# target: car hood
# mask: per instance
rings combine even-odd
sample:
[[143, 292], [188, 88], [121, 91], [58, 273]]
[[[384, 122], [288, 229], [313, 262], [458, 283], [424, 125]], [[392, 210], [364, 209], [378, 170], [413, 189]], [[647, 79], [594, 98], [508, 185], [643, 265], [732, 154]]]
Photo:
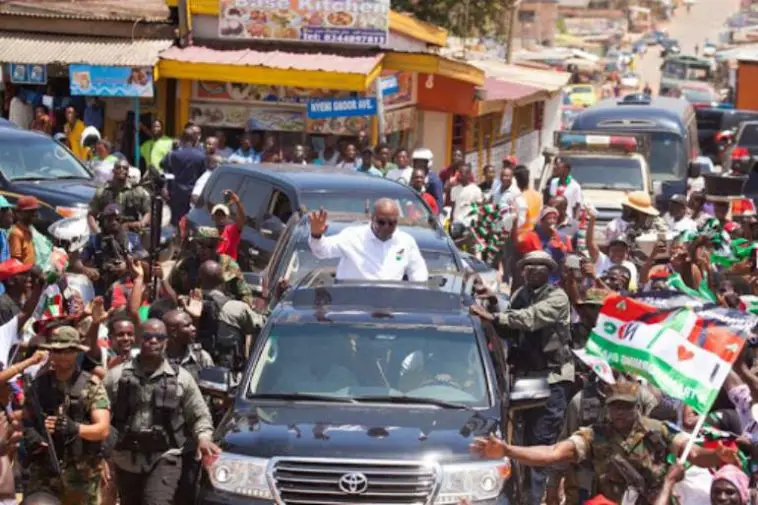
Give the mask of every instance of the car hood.
[[621, 210], [621, 203], [629, 192], [625, 190], [583, 189], [582, 193], [585, 200], [593, 204], [597, 208]]
[[448, 462], [470, 459], [469, 445], [475, 437], [494, 432], [499, 428], [493, 411], [448, 410], [428, 407], [389, 405], [343, 405], [339, 404], [301, 405], [269, 403], [256, 406], [246, 402], [241, 410], [238, 402], [236, 411], [225, 418], [219, 427], [222, 449], [227, 452], [265, 458], [276, 457], [307, 457], [421, 459], [425, 456], [434, 456], [436, 460]]
[[97, 186], [92, 180], [82, 179], [74, 180], [24, 181], [11, 182], [12, 191], [22, 194], [35, 196], [43, 202], [54, 206], [59, 205], [89, 204], [95, 193]]

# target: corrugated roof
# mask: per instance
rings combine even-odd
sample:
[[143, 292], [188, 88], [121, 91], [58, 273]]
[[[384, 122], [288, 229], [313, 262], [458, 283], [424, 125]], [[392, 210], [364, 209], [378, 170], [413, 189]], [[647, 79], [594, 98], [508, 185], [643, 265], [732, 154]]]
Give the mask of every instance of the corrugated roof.
[[366, 75], [372, 72], [383, 58], [383, 54], [360, 57], [351, 57], [320, 53], [310, 54], [305, 54], [277, 51], [259, 51], [250, 49], [232, 50], [220, 50], [199, 46], [190, 46], [185, 48], [173, 47], [161, 53], [160, 58], [164, 60], [170, 60], [189, 63], [206, 63], [274, 68], [279, 69], [291, 69], [345, 73]]
[[138, 40], [95, 37], [55, 36], [0, 32], [0, 62], [35, 64], [81, 64], [123, 66], [151, 66], [157, 62], [159, 53], [173, 45], [173, 40]]
[[552, 92], [557, 91], [567, 84], [571, 74], [564, 72], [532, 69], [516, 65], [509, 65], [496, 60], [486, 59], [479, 60], [467, 60], [468, 63], [484, 71], [487, 77], [496, 78], [530, 86], [534, 86], [546, 91]]
[[505, 100], [509, 101], [519, 101], [544, 92], [544, 89], [519, 83], [504, 80], [495, 78], [486, 78], [484, 83], [483, 88], [486, 93], [486, 101], [493, 101]]
[[586, 8], [590, 5], [590, 0], [558, 0], [559, 7], [582, 8]]
[[163, 0], [6, 0], [0, 2], [0, 14], [19, 15], [47, 18], [70, 19], [96, 19], [116, 21], [167, 22], [169, 15], [169, 9]]

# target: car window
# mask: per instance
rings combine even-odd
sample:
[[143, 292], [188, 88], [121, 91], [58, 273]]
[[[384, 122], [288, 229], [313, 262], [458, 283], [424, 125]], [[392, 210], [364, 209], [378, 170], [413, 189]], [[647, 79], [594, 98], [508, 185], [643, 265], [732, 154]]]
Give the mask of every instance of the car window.
[[261, 211], [269, 201], [273, 185], [255, 178], [249, 177], [246, 180], [240, 195], [240, 199], [245, 209], [247, 216], [253, 218], [259, 215]]
[[222, 173], [213, 181], [213, 185], [206, 190], [205, 202], [206, 201], [210, 210], [215, 204], [223, 203], [224, 199], [223, 194], [224, 190], [230, 190], [238, 193], [240, 188], [242, 177], [240, 174], [234, 173]]
[[377, 194], [347, 193], [305, 193], [301, 195], [303, 205], [309, 210], [322, 208], [329, 212], [364, 213], [370, 213], [374, 203], [378, 199], [384, 197], [392, 198], [398, 204], [401, 218], [408, 218], [417, 223], [428, 223], [431, 214], [419, 195], [409, 190], [406, 196], [397, 196]]
[[252, 368], [245, 390], [246, 396], [303, 393], [327, 395], [339, 398], [352, 398], [407, 395], [411, 397], [463, 403], [472, 407], [485, 407], [490, 404], [484, 360], [474, 332], [471, 327], [391, 324], [372, 323], [275, 324], [263, 342], [259, 357]]
[[271, 215], [278, 217], [283, 223], [286, 223], [292, 215], [293, 211], [292, 204], [288, 196], [283, 191], [277, 190], [273, 193], [269, 206], [268, 211]]
[[14, 135], [0, 138], [0, 170], [5, 178], [11, 181], [30, 180], [46, 180], [84, 178], [89, 180], [93, 177], [71, 153], [49, 137], [30, 134], [19, 139]]
[[758, 145], [758, 124], [754, 124], [745, 124], [742, 129], [738, 140], [736, 145], [745, 146], [754, 146]]

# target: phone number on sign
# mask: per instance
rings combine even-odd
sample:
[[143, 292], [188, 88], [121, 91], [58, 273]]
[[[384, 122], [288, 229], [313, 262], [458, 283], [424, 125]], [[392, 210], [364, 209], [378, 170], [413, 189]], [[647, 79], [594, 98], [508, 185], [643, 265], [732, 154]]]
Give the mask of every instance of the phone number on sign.
[[304, 27], [301, 31], [301, 40], [323, 42], [350, 43], [368, 45], [385, 45], [387, 42], [387, 35], [385, 31], [369, 30], [334, 29], [312, 28]]

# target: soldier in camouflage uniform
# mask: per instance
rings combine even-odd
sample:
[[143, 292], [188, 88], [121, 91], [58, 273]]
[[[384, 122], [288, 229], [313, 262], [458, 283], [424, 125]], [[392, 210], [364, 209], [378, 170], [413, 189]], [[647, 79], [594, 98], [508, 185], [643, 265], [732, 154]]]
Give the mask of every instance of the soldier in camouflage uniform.
[[[508, 457], [522, 464], [530, 466], [547, 466], [570, 462], [579, 463], [589, 460], [598, 479], [598, 492], [614, 502], [621, 503], [625, 489], [619, 485], [618, 466], [611, 468], [612, 461], [619, 456], [644, 479], [644, 486], [637, 501], [637, 505], [650, 505], [654, 502], [662, 486], [668, 467], [666, 460], [668, 453], [679, 454], [687, 443], [687, 436], [674, 436], [661, 422], [642, 416], [638, 408], [639, 386], [631, 381], [612, 385], [610, 395], [606, 398], [607, 419], [587, 427], [581, 428], [567, 439], [550, 446], [517, 447], [506, 443], [492, 436], [488, 438], [478, 438], [472, 445], [472, 451], [485, 457], [492, 458]], [[689, 462], [702, 467], [715, 467], [725, 463], [734, 464], [738, 459], [736, 453], [724, 449], [712, 450], [694, 446], [689, 456]]]
[[90, 203], [89, 212], [89, 223], [92, 230], [99, 231], [97, 220], [107, 205], [116, 203], [122, 210], [125, 221], [122, 226], [128, 231], [139, 233], [150, 224], [151, 196], [143, 187], [132, 187], [127, 180], [129, 169], [129, 163], [125, 160], [120, 160], [115, 163], [113, 170], [113, 179], [102, 188], [98, 189]]
[[[50, 357], [54, 370], [47, 370], [39, 374], [28, 387], [34, 388], [41, 405], [36, 407], [29, 402], [30, 394], [26, 392], [24, 439], [30, 475], [26, 493], [49, 492], [59, 497], [63, 505], [97, 505], [99, 501], [99, 491], [103, 461], [103, 443], [110, 433], [110, 403], [104, 386], [96, 376], [80, 370], [76, 363], [80, 353], [89, 349], [80, 343], [79, 333], [74, 327], [62, 326], [53, 330], [48, 343], [40, 347], [50, 350]], [[38, 425], [34, 409], [40, 407], [44, 417], [44, 427], [51, 436], [61, 468], [61, 476], [56, 476], [48, 458], [48, 447]]]
[[198, 286], [200, 266], [207, 260], [217, 261], [222, 267], [225, 286], [225, 294], [232, 298], [242, 301], [252, 306], [255, 299], [252, 288], [245, 280], [237, 262], [227, 255], [215, 252], [221, 237], [216, 227], [200, 227], [192, 238], [186, 256], [178, 262], [172, 270], [169, 280], [177, 294], [188, 294], [191, 289]]

